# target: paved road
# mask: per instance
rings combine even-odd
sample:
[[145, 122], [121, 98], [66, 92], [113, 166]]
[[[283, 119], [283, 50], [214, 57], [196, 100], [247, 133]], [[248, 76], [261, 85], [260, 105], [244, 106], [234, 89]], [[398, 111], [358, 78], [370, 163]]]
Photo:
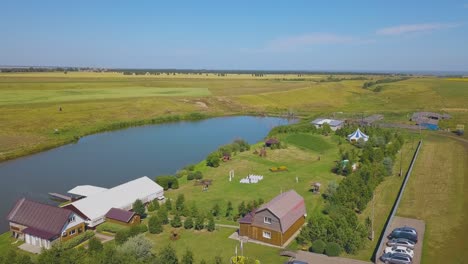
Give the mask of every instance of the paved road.
[[[395, 216], [392, 222], [388, 231], [383, 239], [385, 240], [385, 244], [388, 240], [387, 237], [394, 228], [405, 226], [415, 227], [418, 233], [418, 242], [415, 247], [414, 252], [413, 264], [419, 264], [421, 260], [422, 251], [425, 229], [425, 222], [421, 220], [401, 217]], [[384, 252], [377, 252], [377, 257], [379, 258]], [[379, 260], [378, 259], [377, 263], [384, 263]], [[387, 246], [384, 246], [383, 248], [383, 249]]]
[[315, 263], [326, 264], [371, 264], [371, 262], [362, 261], [358, 260], [351, 259], [338, 257], [330, 257], [326, 256], [326, 255], [313, 253], [305, 251], [298, 251], [296, 256], [296, 260], [299, 260], [307, 262], [311, 264], [317, 264]]

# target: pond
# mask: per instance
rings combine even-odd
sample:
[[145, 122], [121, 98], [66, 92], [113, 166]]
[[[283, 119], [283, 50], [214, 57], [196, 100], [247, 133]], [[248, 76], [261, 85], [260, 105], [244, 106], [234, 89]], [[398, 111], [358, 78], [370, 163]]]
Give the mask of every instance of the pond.
[[166, 124], [138, 127], [88, 136], [81, 139], [75, 144], [66, 145], [55, 149], [14, 160], [0, 163], [0, 177], [2, 181], [0, 188], [0, 232], [8, 231], [8, 224], [5, 218], [16, 200], [21, 197], [25, 197], [39, 201], [50, 203], [48, 192], [54, 192], [64, 194], [77, 185], [94, 185], [108, 188], [142, 176], [153, 178], [158, 175], [172, 174], [187, 164], [199, 162], [221, 145], [229, 143], [238, 137], [244, 139], [253, 144], [263, 139], [273, 127], [289, 123], [287, 119], [267, 117], [235, 116], [209, 119], [200, 121], [171, 123]]

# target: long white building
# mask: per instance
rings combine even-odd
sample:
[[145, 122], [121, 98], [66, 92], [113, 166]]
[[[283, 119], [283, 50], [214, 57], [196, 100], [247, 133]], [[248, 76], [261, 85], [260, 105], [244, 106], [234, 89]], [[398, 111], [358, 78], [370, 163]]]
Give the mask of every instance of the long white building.
[[106, 213], [112, 208], [117, 208], [125, 210], [131, 210], [134, 202], [138, 199], [145, 203], [147, 203], [155, 199], [160, 199], [164, 197], [164, 192], [163, 188], [148, 177], [145, 176], [109, 189], [86, 185], [76, 187], [70, 191], [75, 194], [85, 196], [86, 197], [65, 206], [64, 208], [71, 210], [84, 218], [88, 227], [94, 227], [104, 222]]

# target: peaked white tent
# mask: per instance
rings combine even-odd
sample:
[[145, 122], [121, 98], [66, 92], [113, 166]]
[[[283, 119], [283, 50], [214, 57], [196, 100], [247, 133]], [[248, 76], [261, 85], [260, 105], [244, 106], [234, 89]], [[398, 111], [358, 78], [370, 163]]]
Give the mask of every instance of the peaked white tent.
[[359, 139], [363, 139], [364, 141], [368, 141], [369, 137], [369, 136], [365, 134], [358, 128], [356, 131], [348, 135], [347, 138], [350, 141], [358, 141]]

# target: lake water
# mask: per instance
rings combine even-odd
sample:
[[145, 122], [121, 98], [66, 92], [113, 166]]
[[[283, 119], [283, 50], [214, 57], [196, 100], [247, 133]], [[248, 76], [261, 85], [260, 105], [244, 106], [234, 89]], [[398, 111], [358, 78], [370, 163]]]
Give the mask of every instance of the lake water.
[[138, 127], [88, 136], [83, 138], [76, 143], [15, 160], [0, 163], [0, 177], [1, 181], [0, 190], [0, 232], [6, 231], [8, 227], [6, 219], [7, 214], [18, 198], [25, 197], [44, 202], [51, 203], [47, 193], [55, 192], [64, 194], [77, 185], [94, 185], [108, 188], [142, 176], [153, 178], [158, 175], [175, 173], [179, 169], [188, 164], [197, 163], [221, 145], [229, 143], [237, 138], [242, 138], [252, 143], [262, 140], [274, 126], [288, 123], [287, 119], [263, 117], [237, 116], [231, 117], [216, 118], [192, 122], [184, 122]]

